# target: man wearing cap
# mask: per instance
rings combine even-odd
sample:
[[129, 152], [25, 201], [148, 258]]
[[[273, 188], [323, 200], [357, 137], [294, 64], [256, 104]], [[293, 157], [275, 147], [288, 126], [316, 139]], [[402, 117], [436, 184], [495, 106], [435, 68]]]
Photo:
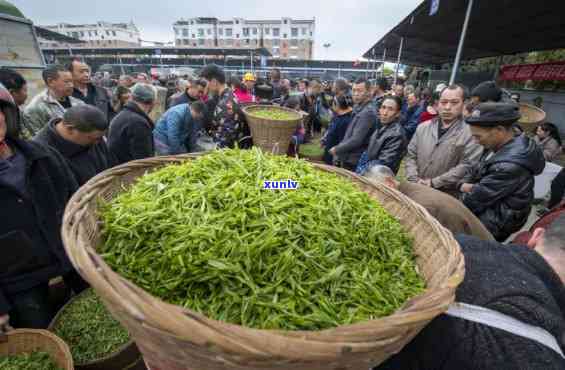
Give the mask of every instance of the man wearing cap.
[[545, 166], [545, 160], [542, 152], [534, 141], [524, 135], [515, 136], [511, 126], [521, 118], [519, 108], [516, 104], [508, 103], [480, 103], [465, 121], [470, 127], [474, 140], [486, 149], [479, 162], [475, 164], [462, 180], [458, 188], [462, 194], [461, 199], [466, 206], [478, 217], [498, 241], [504, 241], [512, 234], [520, 229], [527, 221], [534, 195], [534, 176], [541, 174]]
[[497, 84], [493, 81], [484, 81], [478, 85], [472, 90], [471, 95], [471, 101], [476, 104], [487, 102], [500, 102], [502, 98], [502, 90], [495, 85]]
[[153, 156], [155, 151], [154, 146], [153, 132], [154, 124], [149, 115], [156, 103], [156, 89], [152, 85], [145, 83], [138, 83], [131, 90], [132, 98], [111, 122], [108, 135], [108, 145], [110, 150], [115, 156], [119, 164], [138, 159], [142, 159]]

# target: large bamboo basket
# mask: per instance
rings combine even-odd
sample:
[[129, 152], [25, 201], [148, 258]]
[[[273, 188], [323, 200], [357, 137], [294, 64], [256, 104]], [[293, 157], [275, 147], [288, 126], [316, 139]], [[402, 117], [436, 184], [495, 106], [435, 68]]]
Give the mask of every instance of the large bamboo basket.
[[[131, 339], [130, 341], [119, 348], [115, 352], [95, 360], [75, 364], [75, 370], [130, 370], [143, 369], [143, 359], [137, 347]], [[49, 331], [54, 332], [57, 325], [64, 317], [63, 317], [65, 309], [83, 296], [89, 292], [86, 289], [85, 291], [73, 297], [61, 308], [53, 319], [48, 327]], [[138, 368], [133, 366], [137, 364]]]
[[110, 199], [145, 173], [169, 164], [193, 159], [195, 155], [183, 155], [147, 159], [131, 162], [106, 171], [92, 179], [73, 196], [66, 209], [62, 233], [66, 250], [74, 266], [99, 294], [115, 317], [129, 330], [150, 368], [154, 370], [263, 370], [271, 369], [291, 370], [327, 370], [366, 369], [381, 363], [393, 354], [398, 352], [425, 326], [434, 318], [445, 311], [454, 300], [456, 288], [464, 278], [464, 258], [454, 237], [422, 208], [398, 192], [360, 177], [348, 171], [319, 164], [314, 165], [321, 171], [333, 172], [350, 179], [398, 218], [415, 240], [415, 252], [420, 273], [428, 283], [426, 291], [408, 302], [395, 314], [376, 320], [321, 331], [303, 332], [257, 330], [213, 320], [195, 312], [165, 303], [116, 274], [95, 251], [99, 241], [99, 220], [96, 214], [97, 201], [101, 198]]
[[518, 123], [524, 130], [526, 132], [534, 132], [537, 127], [545, 121], [546, 117], [546, 113], [541, 109], [535, 106], [528, 104], [524, 103], [520, 103], [520, 109], [521, 117]]
[[[267, 152], [277, 154], [286, 154], [292, 136], [296, 129], [297, 125], [301, 122], [303, 118], [301, 114], [291, 109], [277, 106], [259, 105], [251, 105], [242, 109], [250, 129], [254, 144]], [[289, 112], [296, 115], [296, 119], [287, 121], [271, 120], [257, 117], [252, 113], [258, 109], [262, 110], [269, 109]]]
[[19, 329], [10, 332], [0, 337], [0, 356], [24, 354], [38, 351], [45, 352], [49, 354], [53, 362], [57, 364], [61, 369], [70, 370], [74, 369], [72, 357], [69, 349], [66, 343], [60, 338], [46, 330], [24, 329]]

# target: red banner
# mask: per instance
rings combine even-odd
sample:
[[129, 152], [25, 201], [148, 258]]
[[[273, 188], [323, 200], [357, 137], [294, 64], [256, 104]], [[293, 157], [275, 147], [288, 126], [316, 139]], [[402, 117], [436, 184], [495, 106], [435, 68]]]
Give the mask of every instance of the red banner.
[[507, 65], [502, 67], [499, 75], [499, 79], [505, 81], [526, 81], [530, 80], [537, 81], [545, 81], [550, 80], [565, 81], [565, 61], [561, 61], [557, 62], [553, 62], [537, 64], [511, 65]]

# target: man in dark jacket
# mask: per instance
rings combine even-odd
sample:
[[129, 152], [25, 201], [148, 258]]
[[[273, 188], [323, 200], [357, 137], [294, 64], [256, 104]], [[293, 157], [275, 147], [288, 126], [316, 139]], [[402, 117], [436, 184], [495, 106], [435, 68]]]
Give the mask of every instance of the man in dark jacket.
[[80, 186], [99, 173], [113, 166], [116, 161], [110, 152], [103, 138], [108, 127], [108, 123], [102, 111], [94, 106], [83, 105], [68, 109], [62, 118], [55, 118], [35, 136], [34, 141], [53, 148], [65, 157]]
[[545, 166], [543, 154], [535, 142], [524, 135], [515, 137], [511, 126], [520, 118], [519, 107], [512, 103], [482, 103], [476, 107], [466, 121], [470, 127], [474, 140], [486, 149], [480, 160], [463, 179], [459, 189], [462, 193], [462, 201], [483, 223], [498, 241], [504, 241], [513, 233], [519, 230], [527, 221], [534, 195], [534, 176], [541, 174]]
[[[565, 370], [565, 361], [561, 353], [565, 348], [563, 337], [565, 328], [565, 215], [545, 230], [539, 228], [527, 246], [507, 246], [462, 235], [456, 236], [465, 258], [465, 279], [456, 291], [456, 305], [452, 305], [446, 314], [440, 315], [430, 323], [399, 353], [377, 368], [379, 370], [471, 370], [482, 369], [511, 370], [517, 369], [540, 370]], [[461, 304], [477, 306], [489, 310], [490, 321], [481, 323], [461, 315]], [[543, 331], [544, 345], [531, 337], [532, 333]], [[509, 320], [511, 324], [504, 331], [496, 326]], [[509, 332], [521, 328], [520, 334]]]
[[83, 101], [85, 103], [99, 108], [103, 113], [107, 121], [111, 120], [114, 115], [111, 96], [104, 88], [95, 86], [91, 81], [91, 72], [90, 68], [87, 64], [75, 59], [69, 65], [68, 69], [72, 75], [74, 87], [72, 96]]
[[24, 141], [18, 138], [19, 112], [8, 92], [0, 84], [0, 202], [2, 209], [0, 227], [0, 249], [4, 252], [0, 261], [0, 333], [6, 331], [10, 326], [29, 328], [46, 328], [53, 316], [49, 301], [49, 279], [63, 275], [67, 284], [73, 282], [78, 284], [71, 286], [76, 293], [86, 286], [74, 271], [63, 247], [60, 232], [64, 210], [68, 200], [78, 186], [63, 157], [52, 148], [44, 147], [36, 143]]
[[154, 123], [149, 116], [156, 102], [156, 92], [154, 87], [148, 84], [138, 83], [132, 89], [132, 100], [125, 105], [123, 109], [112, 121], [110, 125], [108, 137], [108, 145], [110, 150], [116, 158], [119, 164], [138, 159], [142, 159], [152, 157], [155, 151], [154, 147], [153, 134]]
[[364, 79], [358, 79], [352, 88], [353, 100], [356, 105], [354, 110], [355, 115], [352, 121], [349, 125], [343, 140], [340, 144], [330, 149], [330, 153], [339, 160], [341, 166], [354, 172], [358, 162], [362, 154], [367, 148], [372, 134], [377, 127], [377, 115], [371, 102], [370, 83]]
[[190, 79], [185, 92], [178, 97], [172, 100], [170, 107], [172, 107], [183, 104], [190, 104], [196, 101], [200, 101], [200, 100], [204, 93], [206, 86], [206, 82], [202, 80]]
[[356, 172], [362, 175], [373, 166], [379, 165], [388, 167], [396, 174], [398, 171], [402, 159], [405, 154], [408, 143], [405, 131], [399, 121], [401, 114], [401, 106], [402, 102], [400, 98], [395, 96], [390, 96], [385, 98], [381, 105], [379, 112], [381, 126], [375, 131], [371, 138], [367, 152], [364, 153], [359, 161]]

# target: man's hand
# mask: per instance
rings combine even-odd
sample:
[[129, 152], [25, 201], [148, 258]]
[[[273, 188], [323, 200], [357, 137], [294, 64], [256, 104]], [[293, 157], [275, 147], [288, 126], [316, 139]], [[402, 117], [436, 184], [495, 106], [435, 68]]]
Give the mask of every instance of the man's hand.
[[431, 187], [431, 179], [419, 179], [418, 182], [419, 184], [429, 187]]
[[336, 151], [334, 146], [333, 149], [332, 147], [329, 151], [331, 155], [332, 154], [335, 158], [336, 154]]
[[474, 184], [465, 183], [460, 186], [460, 191], [463, 193], [468, 193], [472, 192], [472, 191]]
[[0, 334], [9, 332], [10, 331], [14, 329], [9, 325], [10, 318], [8, 314], [7, 314], [3, 315], [0, 315]]

